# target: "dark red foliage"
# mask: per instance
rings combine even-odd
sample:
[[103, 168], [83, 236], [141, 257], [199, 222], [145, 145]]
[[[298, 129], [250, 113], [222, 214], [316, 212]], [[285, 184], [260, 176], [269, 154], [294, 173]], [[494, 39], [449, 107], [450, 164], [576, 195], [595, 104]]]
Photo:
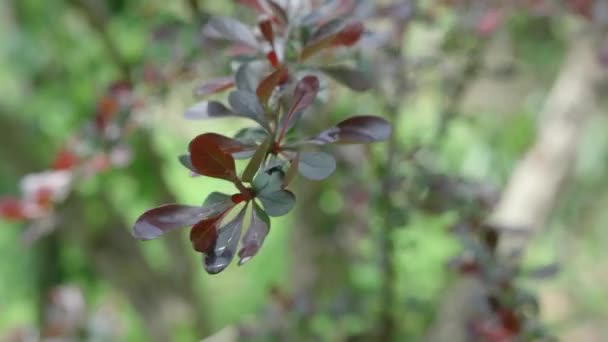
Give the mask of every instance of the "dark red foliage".
[[192, 243], [194, 250], [203, 253], [209, 253], [214, 246], [217, 238], [217, 230], [224, 216], [224, 213], [215, 217], [204, 220], [199, 222], [193, 226], [190, 232], [190, 239]]
[[26, 219], [27, 217], [24, 207], [24, 205], [21, 200], [14, 198], [0, 198], [0, 217], [7, 220], [16, 221], [21, 221]]
[[198, 136], [190, 142], [189, 149], [193, 166], [199, 174], [205, 175], [211, 177], [224, 179], [235, 182], [236, 177], [235, 161], [229, 151], [233, 145], [226, 146], [226, 142], [233, 140], [215, 133], [206, 133]]
[[64, 148], [65, 149], [60, 150], [56, 157], [51, 166], [53, 170], [69, 170], [76, 166], [80, 162], [79, 157], [68, 149]]
[[357, 43], [360, 39], [364, 31], [364, 26], [362, 22], [356, 21], [357, 22], [352, 22], [346, 25], [336, 36], [333, 40], [332, 43], [333, 46], [351, 46]]

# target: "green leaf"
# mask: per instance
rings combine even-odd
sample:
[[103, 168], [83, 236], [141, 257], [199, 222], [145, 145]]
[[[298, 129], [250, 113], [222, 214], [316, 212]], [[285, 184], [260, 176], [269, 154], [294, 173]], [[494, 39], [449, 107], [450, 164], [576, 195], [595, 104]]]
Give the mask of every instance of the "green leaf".
[[336, 162], [332, 155], [322, 152], [301, 152], [298, 168], [298, 172], [304, 177], [310, 180], [321, 180], [330, 176], [335, 170], [336, 166]]
[[268, 215], [274, 217], [282, 216], [288, 213], [293, 207], [295, 203], [295, 195], [291, 192], [287, 190], [281, 190], [270, 193], [262, 194], [261, 193], [258, 197]]

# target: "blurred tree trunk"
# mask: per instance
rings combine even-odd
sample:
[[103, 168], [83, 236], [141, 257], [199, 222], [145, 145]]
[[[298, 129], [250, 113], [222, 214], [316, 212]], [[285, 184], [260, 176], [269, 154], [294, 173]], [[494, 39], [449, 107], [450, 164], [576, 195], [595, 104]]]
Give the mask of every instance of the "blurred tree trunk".
[[[501, 199], [490, 220], [493, 226], [508, 227], [509, 231], [501, 235], [498, 252], [508, 262], [518, 263], [528, 243], [545, 225], [576, 160], [578, 146], [583, 129], [593, 105], [595, 87], [600, 80], [605, 80], [606, 73], [599, 64], [596, 53], [596, 36], [587, 31], [577, 33], [572, 37], [568, 53], [560, 72], [543, 108], [537, 139], [515, 168]], [[434, 342], [457, 342], [470, 340], [467, 328], [468, 321], [474, 313], [478, 302], [486, 290], [484, 284], [475, 278], [465, 278], [458, 281], [447, 291], [435, 321], [431, 327], [427, 340]]]

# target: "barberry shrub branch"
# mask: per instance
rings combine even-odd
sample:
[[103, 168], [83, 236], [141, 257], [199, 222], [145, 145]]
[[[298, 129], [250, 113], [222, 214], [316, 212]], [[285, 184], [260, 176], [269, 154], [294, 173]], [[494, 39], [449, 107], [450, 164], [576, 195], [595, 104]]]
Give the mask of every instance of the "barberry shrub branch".
[[[203, 254], [203, 263], [207, 273], [216, 274], [225, 269], [238, 253], [239, 265], [244, 264], [258, 252], [270, 230], [270, 217], [284, 216], [291, 211], [296, 201], [294, 193], [287, 188], [298, 174], [307, 179], [317, 181], [329, 177], [337, 167], [334, 156], [318, 149], [327, 144], [364, 144], [388, 140], [392, 132], [391, 124], [379, 116], [359, 115], [348, 118], [313, 136], [298, 139], [298, 124], [305, 113], [314, 116], [314, 104], [321, 89], [318, 75], [324, 74], [356, 91], [368, 90], [372, 85], [369, 76], [363, 72], [344, 65], [327, 64], [327, 58], [316, 58], [316, 65], [308, 62], [335, 48], [354, 46], [364, 33], [364, 25], [359, 21], [333, 17], [319, 9], [307, 12], [289, 11], [272, 1], [268, 1], [269, 9], [255, 7], [261, 14], [256, 30], [232, 18], [212, 18], [202, 31], [207, 39], [228, 41], [232, 50], [243, 52], [237, 59], [249, 61], [240, 64], [233, 76], [223, 76], [205, 83], [194, 91], [196, 97], [205, 97], [231, 89], [226, 104], [216, 100], [203, 99], [185, 111], [185, 118], [200, 119], [239, 117], [250, 119], [255, 126], [242, 129], [233, 138], [216, 133], [206, 133], [193, 138], [188, 147], [188, 153], [178, 157], [179, 161], [195, 175], [217, 178], [233, 183], [236, 189], [234, 194], [211, 192], [201, 206], [167, 204], [147, 211], [138, 218], [133, 228], [133, 235], [139, 240], [151, 240], [177, 228], [191, 227], [190, 238], [194, 250]], [[239, 173], [234, 159], [248, 160], [245, 168]]]

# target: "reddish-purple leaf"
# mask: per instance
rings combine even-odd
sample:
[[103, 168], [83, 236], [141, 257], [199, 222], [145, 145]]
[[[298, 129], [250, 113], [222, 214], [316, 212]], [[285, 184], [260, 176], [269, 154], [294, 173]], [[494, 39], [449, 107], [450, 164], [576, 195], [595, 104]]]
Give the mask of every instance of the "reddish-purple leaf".
[[272, 21], [270, 19], [266, 19], [259, 22], [258, 26], [263, 36], [266, 40], [268, 42], [272, 45], [274, 44], [274, 34], [272, 25]]
[[206, 218], [214, 216], [231, 206], [232, 203], [227, 202], [217, 203], [217, 204], [205, 207], [192, 206], [173, 204], [164, 205], [147, 211], [138, 218], [133, 228], [133, 233], [134, 237], [140, 240], [148, 240], [153, 239], [169, 231], [193, 225]]
[[339, 143], [356, 144], [377, 142], [387, 140], [390, 136], [392, 132], [392, 127], [390, 123], [381, 117], [367, 115], [363, 116], [354, 116], [339, 123], [334, 127], [322, 132], [316, 137], [306, 142], [322, 145], [330, 143]]
[[313, 35], [313, 39], [307, 44], [304, 47], [300, 53], [300, 59], [304, 60], [310, 57], [324, 49], [333, 46], [351, 46], [358, 42], [363, 34], [364, 28], [363, 24], [359, 21], [353, 21], [346, 23], [341, 20], [334, 20], [320, 27]]
[[303, 111], [314, 102], [319, 89], [319, 81], [317, 77], [308, 75], [301, 79], [296, 86], [294, 92], [291, 106], [288, 112], [282, 119], [282, 126], [283, 126], [279, 141], [281, 141], [287, 130], [294, 123], [295, 114]]
[[189, 148], [192, 164], [196, 171], [200, 174], [212, 177], [234, 181], [236, 176], [235, 161], [231, 154], [235, 148], [240, 148], [241, 143], [233, 139], [214, 133], [206, 133], [198, 136], [190, 142]]
[[221, 222], [224, 217], [224, 213], [222, 213], [217, 216], [207, 219], [201, 221], [192, 227], [190, 234], [190, 239], [192, 243], [194, 250], [206, 254], [210, 253], [215, 244], [218, 235], [217, 232], [218, 226]]
[[212, 249], [205, 255], [204, 262], [205, 270], [211, 274], [216, 274], [222, 271], [230, 264], [236, 253], [243, 226], [243, 222], [247, 206], [245, 205], [234, 219], [229, 222], [219, 229], [218, 236]]
[[289, 19], [287, 14], [285, 10], [273, 0], [267, 0], [267, 2], [272, 11], [275, 16], [280, 22], [282, 26], [286, 26], [289, 22]]
[[240, 258], [239, 262], [239, 266], [244, 264], [257, 254], [269, 232], [270, 226], [270, 220], [268, 216], [255, 202], [252, 212], [251, 222], [247, 231], [242, 238], [242, 246], [238, 254]]
[[195, 89], [195, 95], [201, 97], [217, 93], [228, 89], [234, 87], [234, 78], [230, 76], [231, 77], [225, 77], [214, 79], [203, 84]]
[[266, 105], [275, 88], [284, 80], [287, 74], [287, 68], [281, 67], [262, 80], [257, 88], [256, 93], [260, 101], [264, 105]]

